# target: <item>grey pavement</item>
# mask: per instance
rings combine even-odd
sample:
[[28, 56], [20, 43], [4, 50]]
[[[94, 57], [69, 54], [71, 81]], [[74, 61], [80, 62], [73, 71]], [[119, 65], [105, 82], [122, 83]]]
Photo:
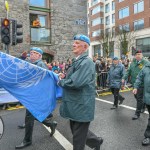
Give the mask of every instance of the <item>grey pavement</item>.
[[[96, 106], [95, 117], [94, 121], [91, 122], [90, 129], [93, 132], [98, 136], [104, 137], [104, 142], [101, 150], [150, 150], [150, 146], [144, 148], [141, 144], [141, 142], [144, 137], [143, 135], [147, 124], [148, 114], [141, 114], [141, 117], [137, 120], [133, 121], [132, 118], [134, 111], [126, 108], [120, 107], [116, 110], [110, 110], [111, 104], [105, 103], [100, 101], [96, 101]], [[19, 109], [21, 110], [9, 111], [2, 111], [0, 112], [5, 124], [5, 132], [3, 137], [0, 141], [0, 150], [15, 150], [15, 145], [20, 143], [24, 136], [24, 129], [17, 129], [17, 125], [23, 123], [25, 114], [25, 109]], [[33, 144], [25, 149], [26, 150], [65, 150], [54, 137], [50, 137], [48, 132], [39, 122], [35, 121], [35, 124], [33, 136]], [[57, 107], [54, 113], [54, 118], [58, 123], [57, 130], [72, 144], [72, 137], [69, 126], [69, 121], [60, 117], [59, 112], [59, 107], [60, 103], [58, 103]], [[126, 99], [123, 104], [128, 106], [135, 107], [136, 103], [134, 98], [131, 92], [121, 93]], [[98, 97], [109, 101], [113, 101], [113, 95], [107, 95], [109, 96]], [[86, 147], [86, 150], [90, 150], [90, 148]]]

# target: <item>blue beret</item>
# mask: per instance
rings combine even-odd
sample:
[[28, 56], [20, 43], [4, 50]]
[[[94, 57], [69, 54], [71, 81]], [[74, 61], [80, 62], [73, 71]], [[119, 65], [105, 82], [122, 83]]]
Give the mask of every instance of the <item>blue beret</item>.
[[114, 57], [113, 60], [119, 60], [119, 58], [118, 57]]
[[74, 36], [74, 40], [78, 40], [86, 42], [89, 46], [90, 44], [90, 40], [87, 36], [80, 34], [81, 35], [76, 35]]
[[30, 51], [32, 51], [32, 50], [37, 52], [41, 54], [42, 55], [43, 54], [43, 50], [37, 47], [34, 47], [30, 48]]

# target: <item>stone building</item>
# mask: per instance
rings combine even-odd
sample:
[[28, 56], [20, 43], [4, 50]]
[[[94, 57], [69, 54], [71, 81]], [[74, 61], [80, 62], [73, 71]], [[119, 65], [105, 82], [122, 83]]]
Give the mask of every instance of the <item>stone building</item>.
[[[80, 33], [87, 34], [87, 0], [7, 0], [9, 4], [9, 9], [8, 19], [14, 19], [18, 22], [23, 24], [23, 43], [11, 47], [11, 43], [9, 47], [10, 54], [19, 57], [23, 51], [27, 51], [34, 46], [42, 48], [44, 51], [44, 57], [49, 63], [52, 59], [59, 60], [65, 60], [68, 58], [72, 57], [72, 50], [73, 36]], [[0, 0], [0, 18], [6, 17], [6, 11], [4, 1]], [[38, 18], [41, 26], [37, 27], [33, 26], [33, 22]], [[0, 49], [3, 50], [3, 44], [0, 43]]]

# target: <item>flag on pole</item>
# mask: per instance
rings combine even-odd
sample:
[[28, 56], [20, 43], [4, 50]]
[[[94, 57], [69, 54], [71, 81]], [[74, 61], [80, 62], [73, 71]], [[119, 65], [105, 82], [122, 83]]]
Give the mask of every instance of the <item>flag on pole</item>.
[[44, 120], [45, 120], [48, 115], [55, 109], [56, 105], [56, 99], [57, 97], [61, 97], [62, 93], [62, 89], [61, 91], [60, 88], [57, 84], [58, 80], [58, 75], [51, 71], [42, 68], [27, 62], [19, 59], [7, 54], [0, 52], [0, 87], [2, 87], [6, 90], [22, 103], [32, 114], [35, 118], [42, 122]]
[[9, 5], [7, 1], [5, 1], [5, 7], [8, 12], [9, 12]]

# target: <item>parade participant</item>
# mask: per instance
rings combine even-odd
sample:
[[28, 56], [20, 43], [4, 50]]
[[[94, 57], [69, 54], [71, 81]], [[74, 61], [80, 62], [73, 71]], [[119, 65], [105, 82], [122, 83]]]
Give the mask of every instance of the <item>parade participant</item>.
[[89, 130], [89, 126], [91, 121], [94, 119], [95, 101], [95, 69], [93, 61], [89, 58], [87, 53], [86, 52], [90, 44], [90, 40], [87, 36], [83, 35], [77, 35], [74, 37], [73, 52], [75, 54], [76, 58], [74, 58], [72, 64], [67, 71], [65, 79], [60, 73], [61, 80], [57, 83], [63, 88], [63, 94], [62, 103], [60, 107], [60, 114], [62, 117], [70, 120], [70, 126], [73, 136], [73, 150], [84, 150], [85, 144], [92, 148], [96, 150], [100, 150], [100, 147], [103, 142], [103, 139], [97, 136]]
[[119, 92], [120, 89], [122, 84], [121, 81], [121, 80], [125, 73], [125, 69], [124, 64], [123, 66], [120, 62], [119, 64], [119, 60], [118, 57], [114, 57], [113, 60], [113, 64], [111, 66], [109, 71], [108, 72], [108, 77], [107, 81], [112, 93], [113, 93], [114, 97], [114, 104], [112, 108], [110, 109], [116, 109], [118, 106], [118, 100], [120, 101], [119, 104], [122, 104], [124, 99], [126, 99], [120, 95]]
[[[32, 137], [34, 122], [35, 119], [33, 115], [26, 109], [25, 124], [25, 136], [22, 143], [21, 144], [16, 146], [16, 149], [21, 149], [28, 146], [32, 144]], [[40, 48], [36, 47], [32, 47], [30, 51], [30, 61], [31, 63], [43, 68], [48, 69], [44, 62], [42, 60], [43, 49], [42, 51]], [[48, 118], [47, 116], [47, 120], [46, 118], [42, 123], [48, 127], [52, 128], [51, 129], [51, 136], [55, 133], [55, 129], [57, 125], [57, 122], [56, 121], [52, 121], [52, 114], [50, 114]]]
[[[129, 68], [127, 69], [126, 73], [123, 78], [122, 81], [123, 85], [125, 83], [125, 79], [126, 81], [130, 76], [131, 78], [131, 82], [133, 87], [137, 76], [140, 71], [145, 65], [145, 64], [149, 62], [143, 58], [142, 52], [141, 50], [137, 50], [135, 54], [135, 58], [132, 63], [131, 63]], [[134, 95], [136, 99], [137, 103], [135, 114], [132, 118], [132, 120], [135, 120], [139, 118], [140, 117], [140, 113], [145, 111], [141, 109], [146, 109], [144, 108], [143, 97], [143, 85], [140, 85], [142, 86], [138, 88], [138, 90], [137, 94]]]
[[134, 87], [133, 94], [137, 94], [138, 93], [138, 89], [142, 86], [144, 85], [144, 103], [146, 104], [149, 115], [147, 128], [146, 129], [144, 135], [145, 137], [143, 141], [142, 140], [142, 145], [145, 146], [150, 145], [150, 82], [149, 78], [150, 74], [150, 63], [146, 64], [145, 66], [140, 72], [135, 82]]

